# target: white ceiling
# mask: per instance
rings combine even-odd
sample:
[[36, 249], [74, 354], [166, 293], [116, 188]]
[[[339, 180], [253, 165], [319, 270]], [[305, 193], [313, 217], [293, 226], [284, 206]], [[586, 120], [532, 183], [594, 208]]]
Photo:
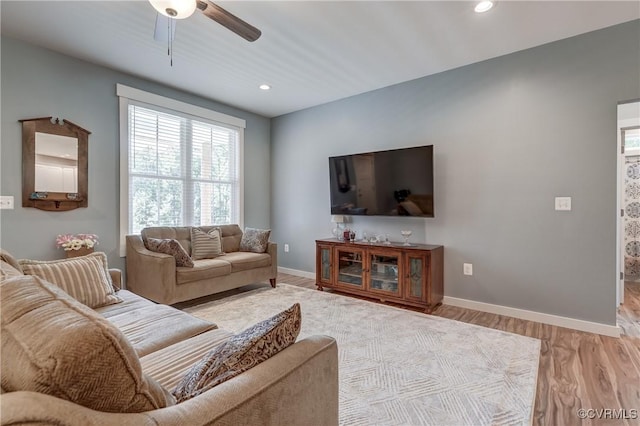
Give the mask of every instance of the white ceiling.
[[[636, 1], [536, 1], [499, 1], [494, 9], [485, 14], [473, 13], [474, 2], [458, 1], [375, 1], [221, 1], [216, 3], [262, 30], [262, 37], [254, 43], [248, 42], [197, 12], [191, 17], [178, 23], [173, 49], [173, 68], [169, 63], [166, 44], [153, 41], [156, 12], [146, 0], [128, 1], [1, 1], [0, 5], [2, 34], [209, 98], [269, 117], [280, 115], [561, 39], [624, 22], [640, 18], [640, 3]], [[267, 92], [257, 89], [265, 81], [274, 88]]]

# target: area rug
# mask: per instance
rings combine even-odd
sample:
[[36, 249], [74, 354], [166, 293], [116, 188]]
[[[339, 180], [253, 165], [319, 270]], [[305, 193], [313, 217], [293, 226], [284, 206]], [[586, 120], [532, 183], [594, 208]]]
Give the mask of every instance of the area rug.
[[299, 302], [302, 310], [302, 325], [299, 339], [316, 334], [330, 335], [337, 340], [339, 355], [339, 383], [340, 423], [344, 425], [526, 425], [531, 424], [535, 396], [540, 346], [540, 340], [339, 295], [279, 283], [277, 288], [262, 288], [185, 309], [191, 314], [215, 322], [222, 328], [238, 332]]

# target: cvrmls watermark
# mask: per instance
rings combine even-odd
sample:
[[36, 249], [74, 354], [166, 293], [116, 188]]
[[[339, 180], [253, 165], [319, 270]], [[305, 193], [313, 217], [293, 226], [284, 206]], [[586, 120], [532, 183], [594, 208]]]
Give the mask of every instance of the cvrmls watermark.
[[606, 408], [598, 409], [587, 409], [581, 408], [577, 410], [577, 414], [580, 419], [591, 419], [624, 420], [637, 419], [639, 418], [639, 414], [637, 409], [610, 409]]

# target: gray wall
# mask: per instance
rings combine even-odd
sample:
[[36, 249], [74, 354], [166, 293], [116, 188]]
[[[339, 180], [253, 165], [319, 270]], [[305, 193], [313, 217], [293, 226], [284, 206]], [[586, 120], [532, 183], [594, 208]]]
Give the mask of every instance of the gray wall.
[[[119, 231], [119, 139], [118, 106], [115, 84], [120, 83], [241, 118], [246, 120], [245, 143], [245, 225], [262, 228], [270, 226], [270, 120], [266, 118], [109, 69], [85, 62], [9, 38], [3, 37], [1, 41], [1, 173], [0, 194], [15, 196], [16, 210], [0, 210], [0, 245], [20, 258], [53, 259], [64, 257], [62, 251], [55, 248], [55, 236], [61, 233], [96, 233], [101, 240], [98, 249], [108, 254], [110, 265], [124, 269], [124, 259], [119, 257], [117, 248]], [[47, 212], [21, 206], [21, 126], [18, 119], [52, 116], [67, 119], [91, 131], [89, 139], [89, 206], [68, 212]]]
[[[400, 241], [400, 229], [413, 229], [412, 241], [445, 245], [445, 294], [449, 296], [615, 325], [616, 125], [616, 102], [640, 97], [640, 20], [624, 24], [279, 117], [272, 121], [272, 225], [275, 241], [290, 244], [290, 253], [279, 252], [280, 266], [314, 272], [314, 239], [331, 236], [328, 157], [350, 153], [429, 144], [434, 144], [435, 182], [435, 219], [354, 217], [352, 226], [360, 231], [388, 233]], [[572, 196], [573, 211], [554, 212], [555, 196]], [[462, 275], [462, 262], [473, 263], [474, 276]]]

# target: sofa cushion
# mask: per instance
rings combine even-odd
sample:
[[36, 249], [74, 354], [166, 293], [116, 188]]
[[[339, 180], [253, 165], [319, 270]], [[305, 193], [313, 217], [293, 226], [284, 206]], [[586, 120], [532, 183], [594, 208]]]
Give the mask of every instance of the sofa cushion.
[[[229, 262], [221, 258], [214, 259], [210, 259], [194, 260], [194, 268], [176, 268], [176, 283], [179, 285], [191, 282], [230, 274], [232, 271], [232, 267]], [[229, 254], [225, 254], [222, 258], [226, 258]]]
[[217, 328], [216, 324], [194, 317], [179, 310], [166, 305], [155, 305], [140, 307], [120, 314], [107, 317], [108, 320], [118, 327], [131, 343], [140, 357], [206, 331]]
[[194, 397], [248, 370], [269, 358], [294, 343], [300, 331], [301, 321], [300, 305], [296, 303], [290, 308], [249, 328], [237, 335], [230, 337], [227, 341], [210, 351], [201, 361], [194, 365], [178, 384], [173, 393], [179, 403]]
[[191, 227], [149, 227], [142, 229], [141, 234], [143, 241], [148, 238], [167, 239], [176, 239], [189, 255], [191, 252], [190, 231]]
[[[222, 232], [222, 241], [223, 249], [225, 253], [234, 252], [238, 251], [241, 239], [243, 234], [242, 230], [239, 226], [235, 224], [229, 225], [221, 225], [219, 226]], [[205, 227], [201, 227], [201, 229], [206, 229]]]
[[117, 295], [122, 298], [123, 302], [116, 304], [108, 305], [93, 309], [104, 317], [107, 318], [111, 317], [145, 307], [154, 306], [157, 304], [136, 294], [126, 290], [120, 290]]
[[207, 231], [206, 232], [194, 226], [191, 230], [191, 255], [194, 260], [205, 259], [211, 259], [219, 256], [223, 254], [223, 250], [221, 238], [221, 230], [218, 228], [214, 228]]
[[56, 285], [80, 302], [92, 308], [122, 302], [121, 298], [116, 295], [108, 270], [107, 259], [106, 255], [100, 251], [85, 256], [51, 261], [40, 261], [24, 259], [18, 260], [25, 274], [38, 276]]
[[[144, 238], [176, 239], [189, 254], [192, 254], [191, 241], [191, 227], [150, 227], [144, 228], [141, 232], [141, 237]], [[220, 228], [222, 237], [222, 248], [226, 253], [238, 251], [241, 239], [243, 234], [241, 228], [234, 223], [229, 225], [200, 226], [199, 229], [206, 232], [214, 228]]]
[[227, 340], [233, 333], [223, 329], [214, 329], [193, 337], [184, 340], [162, 349], [149, 354], [140, 359], [143, 371], [159, 383], [166, 389], [173, 389], [195, 363], [201, 360], [203, 356], [214, 348]]
[[0, 260], [0, 280], [2, 280], [17, 276], [22, 276], [23, 274], [22, 272], [13, 266], [9, 263], [5, 262], [4, 260]]
[[241, 240], [239, 250], [246, 252], [263, 253], [267, 251], [268, 243], [271, 230], [265, 230], [246, 227]]
[[226, 254], [222, 259], [231, 264], [231, 271], [234, 272], [242, 271], [256, 268], [270, 266], [272, 260], [270, 255], [266, 253], [236, 252]]
[[146, 248], [151, 251], [170, 255], [174, 257], [176, 262], [176, 266], [181, 267], [193, 267], [193, 261], [189, 255], [179, 242], [175, 239], [146, 238], [143, 241]]
[[18, 260], [12, 255], [7, 251], [3, 249], [0, 249], [0, 261], [4, 262], [15, 269], [21, 274], [23, 273], [20, 265]]
[[21, 391], [39, 392], [70, 401], [98, 411], [115, 412], [142, 412], [165, 407], [174, 403], [174, 398], [152, 379], [143, 374], [139, 360], [134, 350], [125, 337], [117, 328], [89, 308], [75, 300], [56, 286], [34, 276], [23, 276], [9, 279], [2, 282], [1, 317], [1, 386], [6, 392]]

